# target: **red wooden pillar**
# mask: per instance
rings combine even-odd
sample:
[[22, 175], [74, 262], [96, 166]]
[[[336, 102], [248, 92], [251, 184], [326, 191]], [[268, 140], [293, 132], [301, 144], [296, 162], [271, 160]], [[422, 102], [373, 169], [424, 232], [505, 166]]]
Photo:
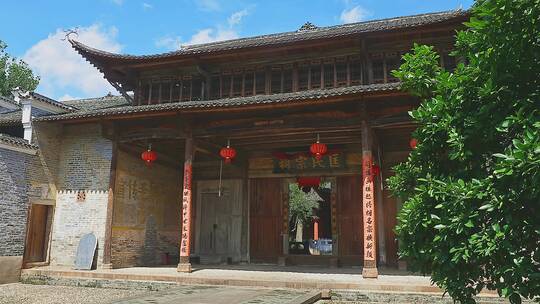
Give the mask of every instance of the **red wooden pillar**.
[[183, 178], [182, 211], [181, 233], [180, 254], [180, 258], [177, 270], [179, 272], [191, 272], [191, 266], [189, 258], [190, 257], [191, 231], [191, 219], [192, 197], [192, 176], [193, 146], [193, 139], [191, 135], [186, 138], [185, 145], [185, 154]]
[[363, 219], [364, 241], [363, 239], [364, 249], [364, 259], [362, 275], [365, 278], [378, 278], [378, 273], [376, 259], [377, 254], [376, 250], [377, 246], [376, 239], [376, 226], [375, 207], [376, 205], [374, 192], [374, 184], [372, 172], [373, 159], [371, 146], [372, 144], [372, 140], [371, 131], [366, 120], [362, 120], [361, 124], [362, 136], [362, 178], [363, 182], [362, 189]]
[[318, 240], [319, 238], [319, 219], [320, 218], [316, 217], [314, 218], [313, 219], [313, 240]]

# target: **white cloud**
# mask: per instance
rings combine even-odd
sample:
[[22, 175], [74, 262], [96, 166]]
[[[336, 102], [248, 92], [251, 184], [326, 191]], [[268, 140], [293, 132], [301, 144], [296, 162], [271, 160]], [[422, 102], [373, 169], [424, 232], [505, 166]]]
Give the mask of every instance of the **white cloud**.
[[182, 41], [180, 36], [174, 36], [168, 35], [157, 39], [155, 42], [155, 46], [159, 48], [161, 48], [169, 50], [179, 50], [182, 44]]
[[81, 99], [78, 97], [74, 97], [69, 94], [64, 94], [64, 95], [56, 99], [59, 101], [63, 101], [70, 100]]
[[371, 14], [370, 12], [359, 5], [358, 5], [348, 9], [344, 9], [341, 14], [340, 19], [342, 23], [350, 23], [359, 22], [364, 20]]
[[186, 45], [200, 44], [226, 40], [235, 39], [239, 37], [238, 33], [232, 29], [222, 29], [220, 28], [216, 29], [208, 28], [200, 30], [195, 34], [191, 38], [188, 42], [184, 43]]
[[[108, 92], [116, 92], [116, 90], [105, 80], [100, 72], [86, 61], [72, 48], [68, 41], [64, 40], [65, 34], [60, 28], [55, 33], [51, 33], [47, 38], [40, 41], [34, 45], [24, 54], [23, 58], [36, 73], [41, 76], [41, 81], [38, 90], [44, 94], [53, 97], [66, 97], [66, 94], [74, 92], [78, 95], [84, 95], [90, 97], [104, 95]], [[79, 28], [78, 34], [75, 38], [79, 41], [95, 48], [111, 52], [119, 53], [123, 47], [116, 40], [118, 31], [115, 27], [105, 28], [98, 24], [95, 24], [88, 27]]]
[[153, 8], [153, 5], [152, 5], [148, 3], [144, 2], [143, 1], [142, 6], [144, 10], [148, 10]]
[[207, 11], [216, 11], [220, 9], [220, 4], [218, 0], [195, 0], [196, 5], [201, 9]]
[[182, 45], [188, 45], [201, 44], [239, 38], [237, 27], [241, 23], [243, 18], [249, 14], [250, 8], [246, 8], [230, 15], [227, 19], [227, 25], [220, 25], [213, 27], [201, 29], [191, 36], [189, 40], [185, 41], [179, 36], [169, 35], [158, 38], [155, 42], [156, 47], [168, 50], [176, 50], [180, 49]]
[[248, 10], [247, 8], [240, 11], [233, 13], [227, 20], [230, 27], [232, 27], [239, 24], [243, 20], [241, 19], [249, 14]]
[[125, 0], [113, 0], [111, 1], [117, 5], [122, 5], [124, 1]]

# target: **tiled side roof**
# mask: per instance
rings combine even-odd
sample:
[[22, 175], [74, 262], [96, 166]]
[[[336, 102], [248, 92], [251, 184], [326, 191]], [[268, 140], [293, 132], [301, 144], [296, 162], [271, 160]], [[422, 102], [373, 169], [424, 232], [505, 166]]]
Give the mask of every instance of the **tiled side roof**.
[[45, 96], [35, 92], [30, 92], [30, 95], [34, 98], [38, 100], [57, 107], [70, 111], [75, 110], [75, 108], [73, 107]]
[[0, 114], [0, 126], [11, 126], [21, 124], [22, 126], [22, 110], [16, 110], [9, 112]]
[[67, 100], [62, 103], [76, 108], [82, 111], [88, 111], [106, 108], [115, 107], [121, 106], [130, 104], [121, 96], [103, 96], [105, 97], [93, 98], [81, 99], [71, 100]]
[[[104, 97], [83, 99], [69, 100], [65, 101], [61, 103], [74, 112], [81, 111], [90, 111], [107, 108], [125, 106], [130, 104], [121, 96], [106, 96]], [[10, 126], [17, 125], [21, 124], [22, 118], [22, 110], [15, 110], [13, 111], [4, 113], [0, 113], [0, 126]]]
[[0, 133], [0, 142], [6, 144], [13, 146], [23, 147], [24, 148], [33, 149], [37, 150], [39, 146], [32, 144], [28, 143], [25, 139], [17, 137], [14, 137], [6, 134]]
[[112, 58], [130, 60], [146, 60], [215, 52], [253, 47], [286, 44], [286, 43], [340, 37], [364, 33], [392, 30], [410, 28], [444, 22], [454, 19], [463, 18], [467, 16], [468, 12], [463, 10], [448, 11], [392, 18], [341, 25], [325, 27], [321, 27], [305, 30], [258, 36], [224, 41], [188, 46], [176, 51], [161, 54], [147, 55], [131, 55], [117, 54], [96, 49], [74, 40], [70, 40], [74, 48], [85, 57], [88, 55], [105, 58]]
[[17, 102], [10, 98], [3, 96], [0, 95], [0, 99], [5, 102], [12, 104], [18, 107], [20, 107], [20, 106]]
[[400, 83], [391, 83], [387, 84], [380, 84], [362, 85], [347, 87], [302, 91], [298, 92], [267, 95], [258, 95], [247, 97], [239, 97], [215, 100], [203, 101], [191, 101], [137, 106], [127, 105], [91, 110], [84, 110], [63, 114], [45, 116], [34, 119], [36, 121], [50, 121], [79, 119], [120, 115], [138, 113], [145, 113], [194, 109], [211, 109], [239, 107], [252, 105], [273, 104], [291, 102], [312, 101], [331, 97], [342, 96], [373, 92], [394, 91], [398, 91], [400, 87]]

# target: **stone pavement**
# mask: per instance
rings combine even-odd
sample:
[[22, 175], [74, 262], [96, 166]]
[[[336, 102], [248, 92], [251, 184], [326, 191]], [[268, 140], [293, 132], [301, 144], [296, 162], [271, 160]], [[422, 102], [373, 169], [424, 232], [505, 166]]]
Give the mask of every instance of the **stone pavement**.
[[49, 266], [22, 270], [22, 282], [31, 281], [35, 278], [47, 281], [59, 278], [77, 280], [81, 279], [106, 280], [155, 281], [191, 285], [195, 284], [206, 285], [227, 285], [231, 286], [304, 289], [349, 289], [379, 291], [426, 292], [436, 292], [441, 293], [440, 289], [431, 285], [429, 277], [416, 276], [405, 272], [387, 271], [381, 269], [379, 279], [363, 279], [361, 268], [342, 268], [296, 267], [292, 266], [282, 267], [271, 265], [233, 265], [205, 266], [195, 265], [194, 273], [178, 273], [175, 267], [136, 267], [120, 269], [106, 270], [78, 271], [67, 267]]
[[135, 297], [114, 302], [120, 304], [165, 304], [180, 303], [203, 304], [308, 304], [315, 303], [320, 297], [320, 293], [312, 291], [276, 289], [254, 288], [222, 287], [218, 286], [183, 286], [164, 291], [152, 293], [148, 295]]

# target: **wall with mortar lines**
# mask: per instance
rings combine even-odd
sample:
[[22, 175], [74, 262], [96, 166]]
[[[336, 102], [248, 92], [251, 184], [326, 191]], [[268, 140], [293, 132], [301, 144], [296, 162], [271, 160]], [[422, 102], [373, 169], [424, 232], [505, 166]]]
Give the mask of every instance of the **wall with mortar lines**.
[[[55, 159], [53, 155], [49, 155], [49, 163], [51, 163], [51, 175], [55, 176], [57, 189], [55, 213], [52, 230], [51, 251], [51, 265], [60, 265], [73, 266], [80, 239], [84, 234], [92, 232], [96, 235], [98, 242], [98, 268], [101, 264], [103, 257], [103, 246], [105, 231], [110, 169], [112, 153], [112, 142], [101, 135], [101, 126], [97, 124], [65, 125], [59, 135], [61, 139], [58, 160]], [[78, 200], [77, 195], [78, 191], [85, 192], [85, 200]], [[53, 135], [48, 138], [39, 138], [54, 144], [55, 140]]]
[[180, 217], [181, 183], [180, 170], [167, 167], [157, 163], [148, 168], [138, 157], [119, 150], [116, 177], [112, 241], [112, 259], [113, 267], [150, 266], [169, 263], [174, 264], [178, 262], [180, 231]]

